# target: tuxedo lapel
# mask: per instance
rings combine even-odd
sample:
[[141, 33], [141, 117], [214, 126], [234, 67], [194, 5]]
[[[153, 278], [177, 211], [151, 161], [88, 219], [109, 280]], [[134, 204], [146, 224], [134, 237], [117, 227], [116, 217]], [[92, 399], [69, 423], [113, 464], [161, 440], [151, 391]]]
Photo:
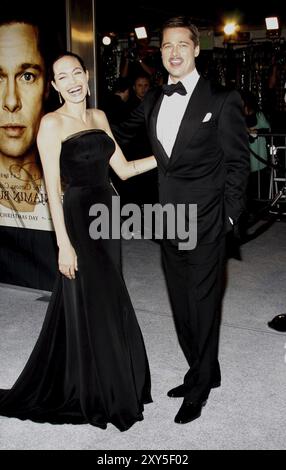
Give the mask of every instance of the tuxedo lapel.
[[149, 128], [149, 133], [152, 147], [157, 158], [159, 158], [165, 168], [169, 163], [169, 158], [164, 149], [160, 141], [158, 140], [156, 126], [157, 128], [157, 120], [160, 107], [164, 96], [163, 91], [157, 95], [157, 99], [152, 110], [150, 115]]
[[176, 161], [197, 130], [207, 112], [210, 110], [210, 99], [211, 95], [209, 83], [203, 78], [201, 76], [192, 94], [183, 117], [179, 129], [173, 148], [169, 163], [170, 166]]

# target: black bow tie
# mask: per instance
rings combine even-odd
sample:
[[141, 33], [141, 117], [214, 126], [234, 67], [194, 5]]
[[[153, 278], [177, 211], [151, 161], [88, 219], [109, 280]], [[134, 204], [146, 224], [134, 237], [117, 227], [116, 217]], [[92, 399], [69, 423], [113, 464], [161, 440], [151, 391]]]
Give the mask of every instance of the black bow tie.
[[172, 94], [174, 93], [178, 93], [181, 95], [186, 95], [187, 93], [187, 92], [184, 86], [181, 81], [180, 81], [175, 84], [164, 84], [162, 87], [162, 92], [168, 96], [174, 95]]

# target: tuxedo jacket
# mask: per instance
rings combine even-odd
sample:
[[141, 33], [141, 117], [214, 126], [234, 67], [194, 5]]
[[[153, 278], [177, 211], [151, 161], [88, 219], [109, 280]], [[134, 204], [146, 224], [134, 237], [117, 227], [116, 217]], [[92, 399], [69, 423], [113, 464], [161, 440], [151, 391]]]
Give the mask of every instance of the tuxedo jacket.
[[244, 208], [245, 198], [245, 193], [249, 171], [249, 147], [245, 121], [242, 109], [242, 102], [238, 92], [214, 86], [211, 82], [200, 77], [190, 99], [180, 125], [171, 155], [169, 158], [157, 137], [156, 129], [158, 113], [164, 95], [161, 86], [148, 92], [143, 102], [132, 114], [129, 119], [113, 129], [115, 136], [120, 144], [126, 144], [130, 139], [135, 138], [137, 128], [145, 123], [153, 152], [157, 160], [159, 176], [159, 202], [163, 205], [170, 203], [175, 205], [180, 204], [197, 204], [197, 215], [198, 219], [197, 234], [199, 243], [209, 243], [214, 241], [221, 235], [231, 229], [230, 216], [235, 225]]

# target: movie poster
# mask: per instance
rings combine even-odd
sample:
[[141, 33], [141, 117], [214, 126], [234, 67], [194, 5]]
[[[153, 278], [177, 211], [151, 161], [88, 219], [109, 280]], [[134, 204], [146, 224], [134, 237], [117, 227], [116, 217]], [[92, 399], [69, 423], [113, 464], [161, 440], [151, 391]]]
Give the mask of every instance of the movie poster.
[[[37, 134], [41, 118], [53, 105], [50, 90], [50, 63], [57, 53], [65, 48], [66, 25], [65, 20], [65, 1], [59, 1], [57, 5], [57, 16], [49, 19], [49, 8], [45, 13], [42, 4], [33, 1], [17, 4], [13, 3], [13, 7], [6, 4], [0, 11], [0, 165], [0, 234], [1, 238], [0, 253], [0, 282], [51, 290], [56, 270], [57, 251], [42, 168], [37, 147]], [[53, 23], [53, 28], [48, 27]]]
[[[40, 165], [35, 164], [21, 164], [15, 163], [6, 168], [1, 168], [0, 179], [0, 226], [13, 227], [28, 229], [45, 230], [53, 230], [53, 227], [48, 203], [48, 199], [41, 171]], [[29, 170], [24, 166], [30, 166]]]

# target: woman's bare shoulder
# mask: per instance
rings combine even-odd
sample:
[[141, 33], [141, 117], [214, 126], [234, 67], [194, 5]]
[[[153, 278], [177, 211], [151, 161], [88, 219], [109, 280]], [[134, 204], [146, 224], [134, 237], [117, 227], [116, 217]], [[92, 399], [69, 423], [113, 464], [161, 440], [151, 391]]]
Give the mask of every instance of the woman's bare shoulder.
[[43, 116], [41, 120], [39, 128], [37, 137], [37, 141], [38, 145], [45, 144], [45, 145], [52, 141], [54, 143], [59, 142], [60, 144], [61, 140], [62, 130], [63, 126], [61, 118], [57, 112], [50, 112]]
[[63, 129], [64, 125], [62, 117], [59, 112], [53, 111], [55, 112], [50, 112], [44, 115], [41, 120], [38, 133], [38, 137], [37, 140], [45, 139], [46, 140], [52, 134], [54, 140], [58, 138], [60, 142], [61, 141], [61, 137], [63, 133]]
[[41, 127], [43, 127], [47, 129], [50, 128], [54, 128], [59, 126], [61, 127], [62, 122], [62, 118], [59, 112], [53, 111], [55, 112], [50, 112], [44, 115], [41, 120]]
[[91, 108], [89, 111], [92, 117], [92, 119], [96, 127], [100, 128], [104, 128], [108, 123], [107, 118], [104, 112], [104, 111], [101, 110], [97, 108]]

